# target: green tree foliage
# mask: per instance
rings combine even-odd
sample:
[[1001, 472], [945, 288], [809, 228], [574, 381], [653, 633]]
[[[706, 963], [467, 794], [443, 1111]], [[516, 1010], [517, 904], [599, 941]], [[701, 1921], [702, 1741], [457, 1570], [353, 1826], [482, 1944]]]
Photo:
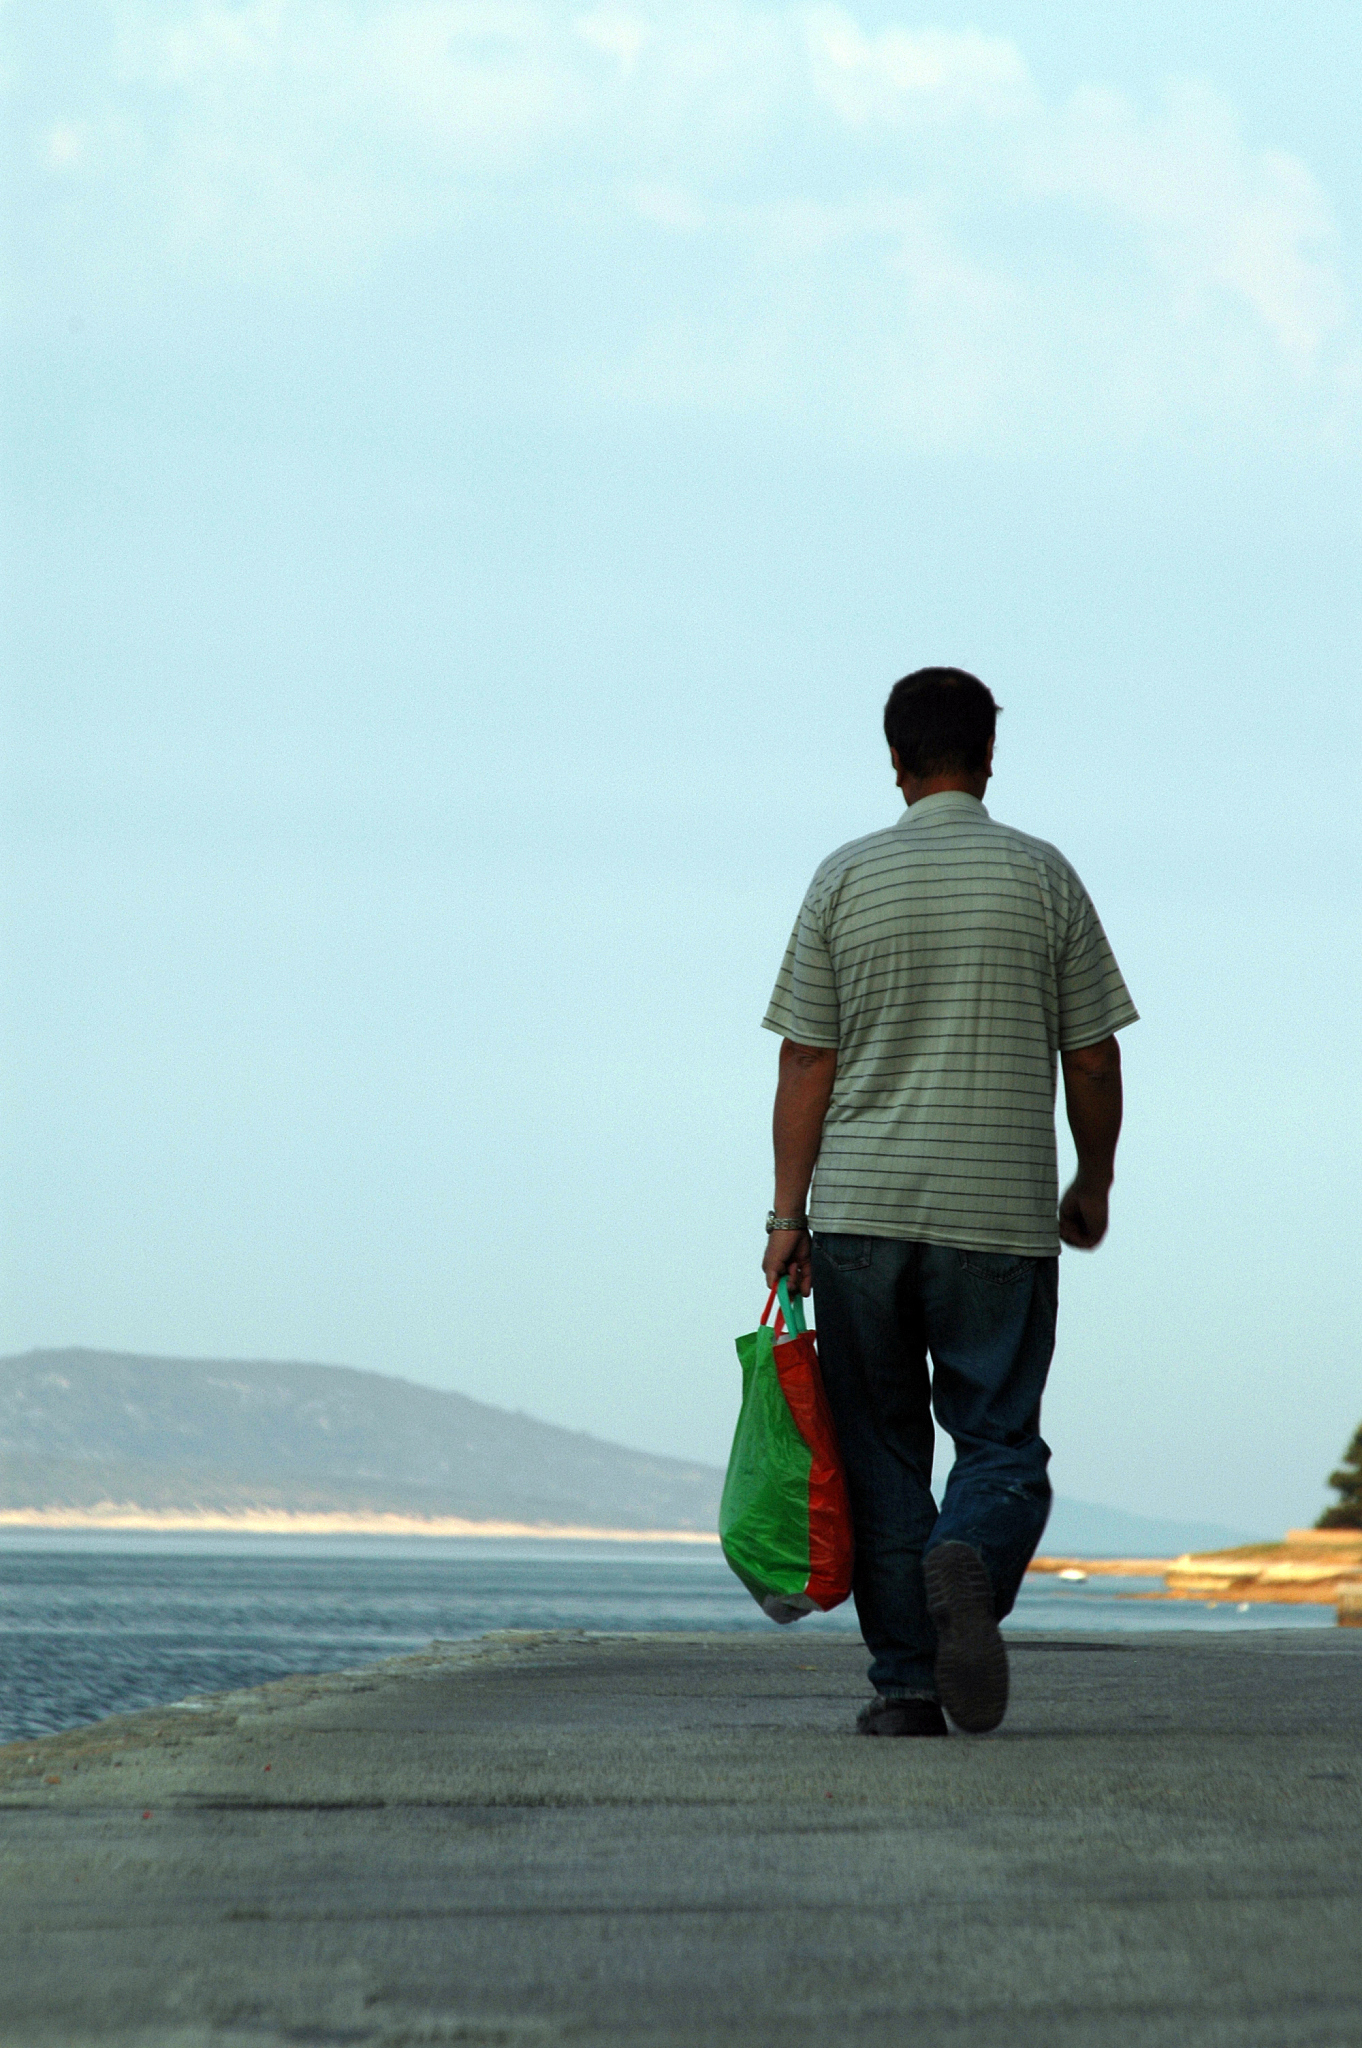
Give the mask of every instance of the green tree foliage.
[[1316, 1526], [1320, 1528], [1362, 1529], [1362, 1426], [1358, 1427], [1343, 1458], [1341, 1467], [1330, 1475], [1328, 1484], [1340, 1494], [1339, 1502], [1325, 1510]]

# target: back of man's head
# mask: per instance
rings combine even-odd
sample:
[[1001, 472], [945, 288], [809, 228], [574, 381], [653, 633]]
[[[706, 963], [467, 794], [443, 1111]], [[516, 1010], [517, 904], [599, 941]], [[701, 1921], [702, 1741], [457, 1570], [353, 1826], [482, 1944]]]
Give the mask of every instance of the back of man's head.
[[987, 687], [972, 674], [955, 668], [935, 667], [915, 671], [896, 682], [885, 705], [884, 728], [888, 744], [897, 754], [901, 769], [918, 778], [953, 772], [973, 774], [985, 768], [990, 740], [994, 737], [999, 708]]

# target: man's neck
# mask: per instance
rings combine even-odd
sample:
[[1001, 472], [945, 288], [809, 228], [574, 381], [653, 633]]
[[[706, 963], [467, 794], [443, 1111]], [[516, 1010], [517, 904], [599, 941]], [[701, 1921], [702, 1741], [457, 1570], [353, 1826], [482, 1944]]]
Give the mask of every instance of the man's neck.
[[988, 776], [984, 773], [971, 775], [955, 772], [919, 778], [903, 773], [898, 780], [905, 802], [910, 807], [926, 797], [948, 791], [960, 791], [981, 802], [987, 786]]

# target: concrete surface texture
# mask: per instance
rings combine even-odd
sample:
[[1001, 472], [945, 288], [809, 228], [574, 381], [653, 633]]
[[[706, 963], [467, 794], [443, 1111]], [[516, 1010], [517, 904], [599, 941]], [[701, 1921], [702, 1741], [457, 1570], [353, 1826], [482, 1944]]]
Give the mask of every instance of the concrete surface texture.
[[131, 1717], [0, 1751], [0, 2040], [9, 2048], [101, 2043], [268, 2048], [270, 2043], [655, 2045], [924, 2043], [924, 2048], [1204, 2048], [1358, 2048], [1362, 2023], [1362, 1634], [1319, 1632], [1012, 1639], [1013, 1708], [995, 1737], [875, 1742], [851, 1732], [865, 1689], [860, 1643], [823, 1636], [501, 1636], [338, 1677], [303, 1679]]

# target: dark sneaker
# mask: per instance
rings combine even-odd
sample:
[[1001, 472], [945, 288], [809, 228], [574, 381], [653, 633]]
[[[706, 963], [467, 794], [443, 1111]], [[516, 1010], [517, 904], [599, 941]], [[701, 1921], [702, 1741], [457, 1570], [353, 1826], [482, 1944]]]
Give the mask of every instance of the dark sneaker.
[[997, 1727], [1004, 1717], [1008, 1697], [1008, 1668], [1005, 1647], [995, 1616], [992, 1586], [981, 1556], [973, 1546], [957, 1541], [944, 1541], [926, 1551], [924, 1567], [928, 1606], [938, 1639], [935, 1674], [941, 1701], [954, 1724], [969, 1733], [984, 1733]]
[[859, 1733], [872, 1736], [909, 1737], [946, 1737], [949, 1732], [939, 1704], [934, 1700], [919, 1698], [886, 1698], [877, 1696], [858, 1713], [856, 1725]]

